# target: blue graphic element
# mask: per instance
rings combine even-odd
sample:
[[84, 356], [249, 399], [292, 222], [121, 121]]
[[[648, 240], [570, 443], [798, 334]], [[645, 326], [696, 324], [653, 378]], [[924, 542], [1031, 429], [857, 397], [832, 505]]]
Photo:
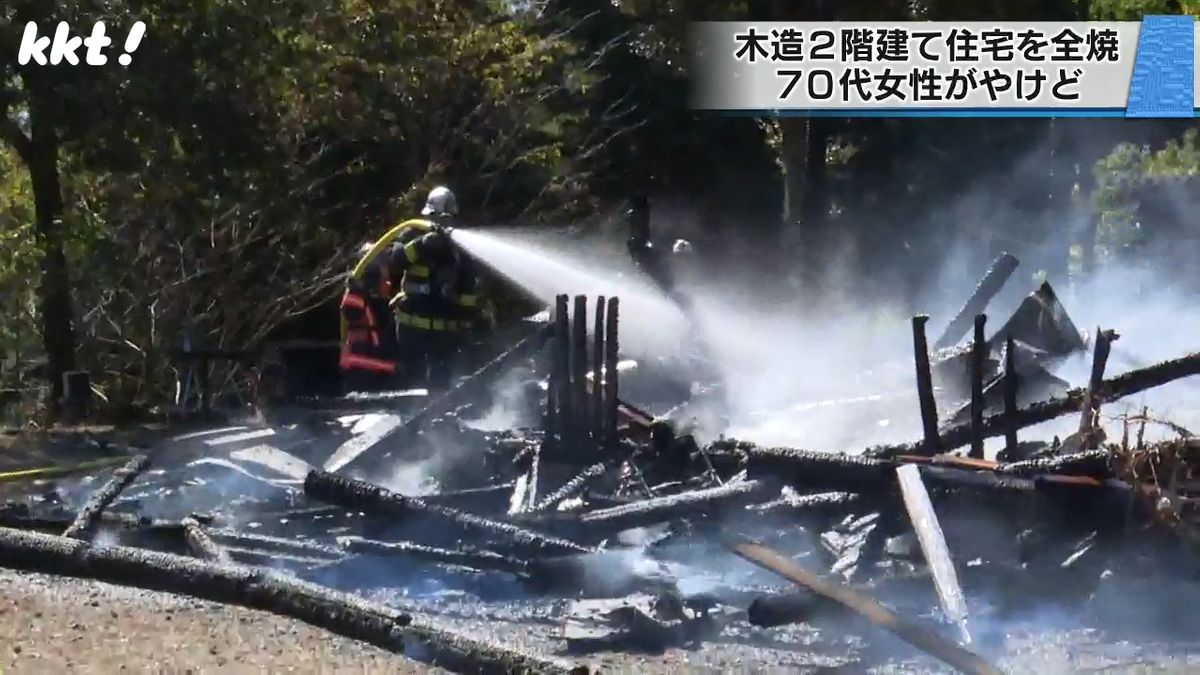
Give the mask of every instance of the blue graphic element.
[[1136, 118], [1177, 118], [1194, 116], [1194, 61], [1195, 19], [1190, 16], [1145, 16], [1142, 22], [1125, 117]]

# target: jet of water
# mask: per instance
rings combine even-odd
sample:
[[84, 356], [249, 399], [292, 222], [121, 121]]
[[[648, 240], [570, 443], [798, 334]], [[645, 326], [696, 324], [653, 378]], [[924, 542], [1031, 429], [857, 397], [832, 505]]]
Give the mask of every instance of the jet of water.
[[591, 305], [598, 296], [620, 298], [620, 343], [622, 352], [637, 358], [671, 358], [680, 355], [688, 326], [684, 313], [648, 280], [638, 273], [619, 251], [591, 247], [588, 257], [548, 246], [526, 232], [503, 230], [453, 230], [452, 236], [456, 244], [474, 258], [548, 305], [553, 307], [557, 294], [587, 295]]

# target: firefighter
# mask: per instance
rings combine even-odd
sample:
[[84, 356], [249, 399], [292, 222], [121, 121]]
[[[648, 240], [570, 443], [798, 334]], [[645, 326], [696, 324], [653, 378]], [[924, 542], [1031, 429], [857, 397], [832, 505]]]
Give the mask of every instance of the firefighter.
[[432, 230], [396, 249], [392, 257], [394, 269], [403, 273], [399, 290], [392, 303], [401, 357], [408, 375], [434, 389], [447, 387], [464, 347], [473, 336], [491, 329], [494, 319], [490, 305], [480, 297], [479, 279], [472, 260], [455, 245], [450, 236], [450, 228], [458, 210], [454, 192], [443, 186], [437, 186], [429, 194], [422, 214], [436, 225]]
[[[358, 279], [351, 274], [341, 302], [341, 312], [345, 328], [339, 363], [344, 384], [350, 391], [374, 391], [388, 388], [397, 374], [397, 344], [388, 304], [391, 295], [390, 272], [385, 256], [377, 256]], [[360, 254], [367, 254], [372, 248], [372, 244], [365, 244], [360, 250]]]

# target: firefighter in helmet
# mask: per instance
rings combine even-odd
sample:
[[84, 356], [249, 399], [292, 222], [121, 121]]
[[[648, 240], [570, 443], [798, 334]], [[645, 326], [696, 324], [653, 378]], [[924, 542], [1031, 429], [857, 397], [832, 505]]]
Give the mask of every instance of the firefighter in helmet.
[[447, 387], [462, 351], [469, 339], [494, 327], [494, 315], [490, 303], [481, 298], [479, 279], [474, 261], [457, 246], [451, 235], [458, 212], [457, 200], [453, 192], [444, 185], [431, 189], [421, 214], [435, 225], [430, 231], [396, 248], [391, 257], [392, 269], [401, 276], [398, 291], [391, 302], [400, 351], [400, 359], [411, 378], [435, 388]]

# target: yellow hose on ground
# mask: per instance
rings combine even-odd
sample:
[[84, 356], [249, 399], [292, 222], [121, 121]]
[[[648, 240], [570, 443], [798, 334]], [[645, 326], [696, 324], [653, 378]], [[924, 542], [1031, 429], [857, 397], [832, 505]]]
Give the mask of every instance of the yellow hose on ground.
[[[377, 256], [390, 245], [393, 241], [410, 228], [415, 228], [426, 232], [434, 227], [434, 223], [425, 219], [418, 218], [404, 221], [395, 226], [382, 235], [359, 261], [350, 274], [351, 279], [360, 279]], [[340, 319], [340, 337], [343, 345], [346, 340], [348, 325], [343, 315]]]
[[0, 482], [10, 482], [60, 476], [113, 466], [118, 466], [128, 462], [133, 457], [129, 455], [124, 455], [85, 462], [74, 465], [59, 465], [15, 470], [0, 472]]

